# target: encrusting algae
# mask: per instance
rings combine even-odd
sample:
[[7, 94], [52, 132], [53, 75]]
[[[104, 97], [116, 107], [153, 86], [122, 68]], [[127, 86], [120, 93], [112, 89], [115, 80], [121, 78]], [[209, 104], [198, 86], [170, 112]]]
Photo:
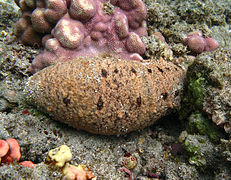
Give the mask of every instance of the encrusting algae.
[[183, 81], [185, 74], [180, 68], [169, 62], [163, 60], [135, 61], [123, 60], [110, 57], [111, 58], [94, 57], [96, 58], [85, 58], [83, 57], [69, 61], [58, 63], [42, 70], [30, 77], [24, 91], [26, 101], [31, 104], [35, 104], [38, 108], [47, 113], [54, 119], [65, 123], [77, 129], [86, 131], [97, 134], [111, 135], [128, 133], [132, 131], [142, 129], [152, 124], [158, 119], [180, 104], [183, 86]]

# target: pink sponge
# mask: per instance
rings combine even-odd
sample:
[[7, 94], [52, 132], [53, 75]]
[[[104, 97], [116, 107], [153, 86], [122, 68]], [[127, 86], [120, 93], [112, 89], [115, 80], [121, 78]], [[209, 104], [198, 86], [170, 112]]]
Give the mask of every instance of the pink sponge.
[[[147, 35], [146, 24], [145, 20], [147, 11], [142, 0], [89, 0], [50, 0], [46, 1], [42, 0], [24, 0], [25, 7], [21, 5], [23, 1], [15, 0], [17, 4], [21, 7], [25, 14], [31, 6], [31, 9], [35, 8], [32, 12], [30, 16], [31, 25], [28, 28], [32, 26], [35, 32], [49, 34], [43, 37], [43, 41], [45, 48], [45, 50], [33, 60], [30, 70], [33, 73], [51, 64], [61, 61], [66, 61], [81, 56], [93, 56], [110, 54], [119, 58], [141, 60], [142, 56], [145, 52], [145, 46], [140, 37]], [[24, 42], [33, 41], [28, 38], [26, 41], [22, 34], [21, 38]], [[21, 29], [20, 32], [24, 32]]]

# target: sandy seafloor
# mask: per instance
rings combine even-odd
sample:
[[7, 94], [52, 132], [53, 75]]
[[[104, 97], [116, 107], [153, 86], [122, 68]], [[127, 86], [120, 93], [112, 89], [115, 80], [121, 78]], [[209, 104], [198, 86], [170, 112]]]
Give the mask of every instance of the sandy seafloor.
[[[223, 159], [219, 150], [219, 144], [211, 143], [206, 136], [190, 134], [190, 138], [204, 138], [206, 141], [201, 151], [206, 161], [206, 165], [201, 167], [196, 166], [189, 163], [189, 154], [185, 151], [183, 147], [176, 153], [170, 151], [174, 144], [180, 146], [178, 140], [180, 133], [185, 129], [180, 124], [176, 114], [172, 114], [162, 119], [156, 124], [141, 131], [131, 133], [124, 136], [106, 136], [90, 134], [82, 131], [78, 131], [61, 123], [55, 121], [37, 111], [24, 103], [22, 93], [25, 83], [31, 74], [28, 71], [28, 67], [35, 56], [40, 53], [42, 49], [26, 46], [17, 41], [13, 33], [13, 26], [19, 17], [18, 9], [12, 0], [0, 0], [0, 9], [1, 13], [0, 22], [0, 93], [0, 139], [4, 139], [13, 138], [17, 139], [21, 147], [22, 156], [20, 161], [27, 160], [33, 161], [36, 165], [34, 168], [27, 168], [20, 166], [16, 163], [8, 165], [4, 164], [0, 165], [0, 179], [61, 179], [62, 174], [58, 171], [52, 170], [44, 161], [48, 151], [64, 144], [70, 147], [73, 157], [70, 164], [83, 164], [90, 168], [98, 179], [128, 179], [128, 175], [120, 170], [123, 166], [122, 160], [125, 154], [129, 153], [136, 156], [138, 163], [135, 168], [131, 171], [134, 179], [155, 179], [151, 176], [151, 172], [158, 175], [159, 179], [201, 179], [209, 180], [214, 179], [231, 179], [230, 163]], [[226, 28], [231, 31], [228, 24], [221, 27]], [[224, 35], [214, 32], [219, 37]], [[160, 4], [160, 7], [167, 7]], [[230, 36], [226, 38], [230, 41]], [[224, 46], [228, 44], [220, 43]], [[174, 1], [165, 1], [169, 3]]]

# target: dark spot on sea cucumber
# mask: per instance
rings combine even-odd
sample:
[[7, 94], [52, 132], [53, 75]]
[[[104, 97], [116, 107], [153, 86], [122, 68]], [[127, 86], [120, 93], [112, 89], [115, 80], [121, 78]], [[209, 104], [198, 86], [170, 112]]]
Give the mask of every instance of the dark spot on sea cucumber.
[[103, 101], [101, 95], [98, 100], [97, 107], [98, 110], [101, 110], [103, 107], [104, 102]]
[[107, 78], [108, 73], [107, 72], [105, 69], [102, 69], [101, 72], [103, 77]]
[[106, 82], [106, 84], [109, 88], [110, 86], [110, 82]]
[[63, 101], [67, 107], [70, 103], [70, 98], [69, 100], [68, 96], [64, 98], [63, 97]]
[[117, 67], [114, 71], [114, 73], [118, 73], [118, 70]]
[[163, 70], [161, 68], [157, 67], [160, 72], [163, 73]]
[[136, 74], [136, 70], [132, 67], [132, 70], [131, 68], [132, 73]]
[[175, 97], [179, 96], [180, 93], [179, 90], [176, 90], [175, 93]]
[[147, 72], [152, 73], [152, 70], [150, 69], [147, 70], [149, 71]]
[[168, 96], [168, 93], [163, 93], [161, 94], [164, 101], [165, 100], [166, 100]]
[[140, 107], [142, 102], [141, 101], [141, 96], [139, 96], [136, 101], [138, 106], [139, 107]]

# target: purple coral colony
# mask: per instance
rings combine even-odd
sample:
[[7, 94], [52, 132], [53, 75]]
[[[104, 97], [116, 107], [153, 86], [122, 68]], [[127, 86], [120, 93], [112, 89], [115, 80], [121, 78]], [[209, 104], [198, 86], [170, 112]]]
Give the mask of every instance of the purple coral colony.
[[42, 43], [45, 48], [45, 50], [33, 60], [30, 70], [33, 73], [51, 64], [61, 61], [69, 60], [81, 56], [94, 56], [102, 54], [111, 54], [117, 57], [126, 59], [141, 60], [142, 56], [145, 52], [145, 46], [140, 37], [147, 35], [146, 24], [145, 20], [146, 16], [146, 9], [144, 3], [140, 0], [111, 0], [110, 3], [106, 0], [46, 0], [15, 0], [18, 6], [22, 9], [23, 15], [16, 25], [16, 34], [24, 44], [35, 45], [39, 45]]

